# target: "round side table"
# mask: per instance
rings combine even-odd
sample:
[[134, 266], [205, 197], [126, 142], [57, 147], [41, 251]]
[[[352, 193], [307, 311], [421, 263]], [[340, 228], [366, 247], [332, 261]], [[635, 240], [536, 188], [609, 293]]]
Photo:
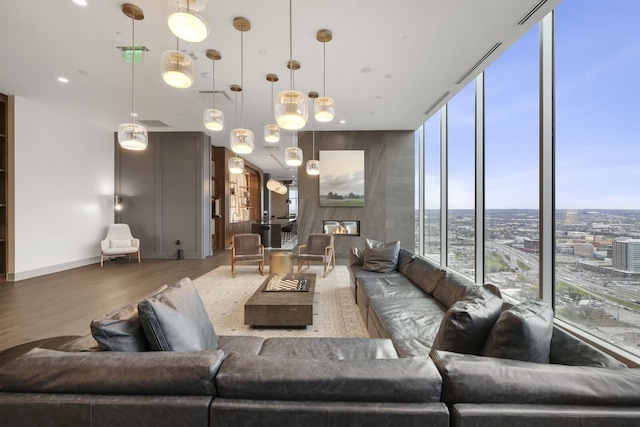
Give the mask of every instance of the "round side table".
[[289, 252], [278, 251], [270, 253], [269, 266], [269, 274], [282, 274], [293, 273], [293, 254]]

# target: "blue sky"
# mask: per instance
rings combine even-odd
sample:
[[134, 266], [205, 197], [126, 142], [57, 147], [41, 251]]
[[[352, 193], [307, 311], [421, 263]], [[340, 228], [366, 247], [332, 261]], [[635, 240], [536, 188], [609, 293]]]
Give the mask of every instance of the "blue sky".
[[[636, 24], [640, 11], [640, 1], [632, 0], [564, 0], [556, 9], [556, 205], [558, 209], [575, 208], [640, 209], [640, 52], [640, 27]], [[538, 208], [538, 86], [539, 30], [536, 26], [486, 69], [485, 73], [486, 139], [486, 205], [487, 209], [506, 208]], [[473, 116], [474, 112], [473, 85], [468, 85], [449, 104], [449, 208], [473, 208], [474, 177]], [[438, 187], [439, 159], [426, 158], [427, 168], [435, 173], [427, 173], [427, 205], [437, 207]], [[438, 136], [436, 115], [426, 124], [427, 150], [433, 152], [436, 146], [428, 140]]]

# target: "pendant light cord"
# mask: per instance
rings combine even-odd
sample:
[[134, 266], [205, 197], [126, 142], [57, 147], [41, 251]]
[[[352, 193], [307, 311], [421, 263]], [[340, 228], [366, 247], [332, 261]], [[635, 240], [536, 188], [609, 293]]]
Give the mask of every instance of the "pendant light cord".
[[292, 47], [292, 0], [289, 0], [290, 6], [290, 23], [289, 27], [290, 31], [290, 61], [289, 63], [290, 71], [291, 91], [293, 91], [294, 85], [293, 80], [294, 72], [293, 74], [293, 70]]
[[131, 56], [132, 72], [131, 107], [131, 123], [135, 125], [134, 104], [135, 106], [134, 89], [134, 80], [135, 66], [134, 68], [135, 62], [135, 20], [132, 16], [132, 39]]
[[243, 43], [244, 35], [244, 31], [241, 31], [241, 85], [240, 83], [241, 89], [241, 101], [242, 105], [241, 110], [241, 128], [243, 128], [244, 130], [243, 120], [244, 114], [243, 116], [244, 106], [244, 84], [243, 79], [244, 71], [243, 73], [244, 66]]
[[215, 108], [215, 60], [216, 59], [212, 58], [212, 106], [214, 110]]
[[323, 97], [326, 97], [326, 42], [323, 42]]

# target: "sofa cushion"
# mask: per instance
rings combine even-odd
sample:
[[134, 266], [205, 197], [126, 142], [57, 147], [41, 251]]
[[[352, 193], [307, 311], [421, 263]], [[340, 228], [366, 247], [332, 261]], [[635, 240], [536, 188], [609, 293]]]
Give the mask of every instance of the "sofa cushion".
[[451, 307], [456, 302], [462, 299], [465, 295], [468, 289], [477, 286], [471, 279], [453, 271], [446, 271], [442, 278], [438, 281], [434, 290], [433, 291], [433, 296], [442, 304], [447, 308]]
[[443, 387], [442, 400], [449, 405], [457, 403], [510, 403], [598, 405], [632, 406], [640, 404], [640, 370], [623, 368], [615, 369], [544, 364], [463, 354], [441, 351], [436, 351], [432, 357], [443, 378]]
[[150, 347], [141, 324], [138, 313], [138, 303], [159, 293], [167, 289], [167, 285], [163, 285], [140, 300], [91, 321], [90, 326], [91, 332], [94, 338], [98, 343], [102, 350], [113, 351], [127, 351], [132, 352], [149, 351]]
[[480, 285], [466, 293], [465, 297], [452, 305], [445, 314], [436, 337], [433, 343], [432, 351], [439, 350], [453, 351], [459, 353], [475, 354], [479, 355], [482, 351], [488, 336], [501, 313], [502, 305], [502, 299], [497, 297], [489, 290]]
[[405, 249], [401, 248], [399, 252], [398, 259], [398, 263], [397, 270], [404, 275], [407, 275], [409, 266], [413, 261], [416, 258], [414, 254], [410, 252]]
[[199, 295], [189, 277], [184, 279], [156, 295], [138, 304], [142, 327], [152, 350], [171, 351], [194, 351], [213, 350], [217, 349], [217, 339], [214, 329]]
[[554, 327], [551, 340], [549, 362], [551, 363], [578, 366], [607, 367], [617, 368], [628, 366], [616, 359], [557, 327]]
[[426, 297], [418, 298], [394, 298], [378, 297], [369, 299], [368, 322], [378, 330], [381, 337], [388, 338], [419, 338], [430, 341], [434, 340], [446, 310], [435, 299]]
[[550, 345], [553, 329], [553, 312], [550, 305], [540, 300], [529, 300], [514, 306], [503, 312], [494, 325], [484, 346], [483, 355], [487, 356], [543, 363], [549, 363]]
[[364, 255], [363, 270], [372, 271], [382, 273], [390, 273], [396, 271], [397, 267], [400, 248], [400, 242], [398, 241], [384, 243], [369, 239], [366, 239], [366, 243], [364, 249]]
[[416, 257], [408, 266], [406, 275], [410, 280], [429, 294], [432, 294], [437, 284], [444, 274], [445, 271], [426, 259]]
[[184, 395], [196, 395], [215, 396], [215, 387], [214, 378], [224, 359], [224, 353], [218, 350], [202, 352], [180, 353], [152, 352], [137, 353], [119, 352], [94, 352], [72, 353], [36, 348], [5, 366], [0, 372], [0, 387], [3, 392], [60, 393], [119, 394]]
[[390, 339], [354, 338], [288, 338], [270, 338], [266, 340], [260, 352], [260, 356], [312, 359], [341, 360], [391, 359], [396, 359], [398, 355]]
[[231, 354], [226, 359], [216, 378], [216, 383], [219, 397], [226, 398], [280, 400], [399, 402], [436, 402], [440, 400], [441, 378], [432, 361], [428, 358], [349, 360], [331, 360], [258, 356]]
[[265, 340], [263, 337], [249, 336], [239, 336], [221, 335], [217, 337], [218, 345], [218, 349], [223, 351], [225, 354], [236, 353], [258, 355], [263, 345]]
[[363, 278], [358, 283], [359, 294], [363, 298], [357, 302], [361, 302], [368, 306], [370, 298], [383, 297], [410, 298], [425, 298], [426, 294], [421, 289], [417, 287], [406, 277], [400, 274], [394, 275], [385, 275]]

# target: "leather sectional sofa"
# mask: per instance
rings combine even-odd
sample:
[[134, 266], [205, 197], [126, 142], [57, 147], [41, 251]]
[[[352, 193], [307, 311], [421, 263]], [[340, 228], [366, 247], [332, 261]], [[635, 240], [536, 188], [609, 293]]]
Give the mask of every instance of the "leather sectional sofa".
[[[364, 266], [365, 248], [353, 248], [351, 255], [351, 282], [356, 302], [367, 325], [370, 337], [390, 338], [401, 357], [412, 358], [430, 355], [443, 379], [442, 400], [450, 410], [451, 425], [457, 427], [492, 426], [640, 426], [640, 370], [628, 368], [620, 362], [553, 325], [553, 315], [545, 321], [549, 326], [546, 356], [536, 362], [509, 358], [526, 358], [536, 353], [536, 348], [525, 342], [539, 340], [535, 326], [529, 329], [525, 327], [510, 335], [505, 328], [497, 328], [498, 321], [483, 332], [477, 324], [482, 322], [488, 304], [474, 305], [469, 303], [483, 293], [500, 299], [499, 289], [491, 285], [478, 286], [469, 279], [400, 248], [398, 255], [397, 268], [387, 272], [372, 271]], [[498, 319], [508, 318], [515, 306], [502, 301]], [[487, 357], [501, 347], [500, 357]], [[487, 348], [489, 340], [493, 341], [493, 349]], [[528, 350], [519, 354], [518, 347]], [[535, 316], [528, 313], [527, 321]], [[374, 262], [374, 270], [379, 270]]]
[[[504, 348], [500, 335], [477, 333], [495, 320], [496, 303], [502, 313], [509, 311], [495, 287], [478, 285], [400, 249], [393, 268], [386, 272], [367, 270], [362, 250], [355, 250], [351, 270], [354, 295], [373, 338], [272, 338], [217, 336], [190, 281], [186, 279], [92, 322], [92, 333], [51, 350], [36, 348], [0, 367], [0, 426], [264, 426], [268, 425], [315, 426], [557, 426], [576, 425], [635, 426], [640, 424], [640, 374], [554, 327], [547, 354], [550, 364], [479, 355], [485, 340], [498, 340], [497, 349]], [[480, 316], [468, 309], [481, 300]]]

